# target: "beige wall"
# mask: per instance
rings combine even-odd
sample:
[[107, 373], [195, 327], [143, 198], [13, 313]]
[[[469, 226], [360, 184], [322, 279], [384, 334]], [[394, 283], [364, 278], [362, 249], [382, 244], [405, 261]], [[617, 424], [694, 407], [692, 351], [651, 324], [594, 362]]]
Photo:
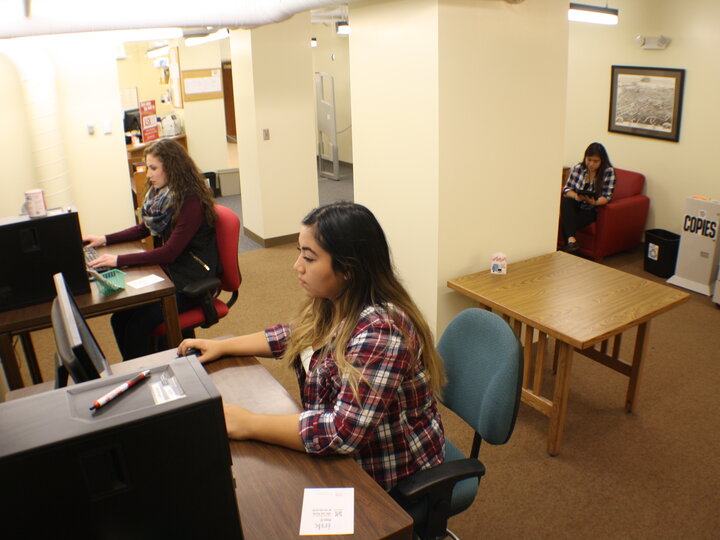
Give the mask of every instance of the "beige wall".
[[[620, 10], [619, 25], [612, 27], [574, 23], [570, 24], [568, 75], [568, 91], [564, 164], [569, 166], [581, 159], [585, 147], [594, 140], [605, 143], [614, 166], [643, 172], [647, 178], [646, 193], [651, 199], [650, 212], [646, 228], [662, 228], [679, 233], [686, 197], [698, 194], [720, 200], [720, 182], [710, 163], [717, 152], [717, 127], [720, 123], [720, 109], [717, 105], [717, 89], [720, 85], [720, 63], [717, 58], [720, 47], [720, 3], [713, 0], [637, 0], [616, 3]], [[611, 65], [686, 68], [685, 90], [679, 143], [607, 132], [607, 128]], [[633, 39], [638, 34], [649, 36], [665, 35], [673, 39], [665, 51], [642, 50]]]
[[0, 44], [0, 86], [2, 93], [0, 100], [0, 117], [4, 126], [0, 131], [0, 161], [3, 165], [3, 172], [0, 178], [0, 217], [18, 214], [24, 201], [24, 191], [38, 187], [34, 183], [34, 169], [28, 129], [28, 120], [23, 87], [15, 62], [4, 52]]
[[333, 76], [335, 89], [336, 121], [338, 152], [339, 160], [351, 164], [353, 160], [352, 149], [352, 129], [350, 85], [349, 72], [349, 36], [337, 36], [334, 24], [312, 24], [312, 35], [317, 38], [318, 47], [312, 49], [313, 65], [313, 71], [328, 73]]
[[[310, 45], [311, 29], [309, 13], [302, 13], [284, 22], [249, 30], [238, 30], [231, 32], [231, 44], [239, 161], [244, 227], [263, 239], [273, 239], [298, 232], [300, 219], [318, 203], [315, 139], [314, 94]], [[263, 140], [263, 129], [269, 130], [269, 140]]]
[[371, 207], [386, 229], [397, 268], [433, 328], [439, 333], [459, 310], [470, 304], [446, 288], [447, 279], [489, 267], [491, 254], [503, 250], [512, 262], [554, 250], [557, 221], [557, 169], [562, 157], [567, 34], [566, 3], [560, 0], [514, 5], [496, 2], [413, 0], [351, 4], [351, 75], [352, 79], [356, 200]]
[[[133, 222], [132, 208], [126, 160], [115, 55], [116, 48], [106, 35], [91, 34], [4, 40], [1, 47], [5, 59], [0, 66], [0, 85], [3, 89], [2, 110], [14, 127], [15, 137], [0, 147], [0, 161], [9, 165], [18, 182], [3, 182], [1, 202], [3, 216], [18, 213], [23, 191], [29, 187], [41, 187], [40, 181], [47, 180], [47, 165], [44, 161], [51, 154], [42, 146], [60, 147], [61, 162], [52, 171], [52, 187], [47, 194], [48, 206], [73, 204], [80, 212], [81, 224], [85, 232], [103, 232], [127, 226]], [[47, 119], [37, 118], [30, 120], [30, 106], [27, 102], [27, 84], [42, 84], [47, 88], [51, 114]], [[112, 134], [103, 134], [104, 123], [110, 123]], [[88, 135], [88, 124], [95, 126], [95, 135]], [[57, 125], [59, 130], [50, 129], [45, 134], [44, 126], [51, 128]]]

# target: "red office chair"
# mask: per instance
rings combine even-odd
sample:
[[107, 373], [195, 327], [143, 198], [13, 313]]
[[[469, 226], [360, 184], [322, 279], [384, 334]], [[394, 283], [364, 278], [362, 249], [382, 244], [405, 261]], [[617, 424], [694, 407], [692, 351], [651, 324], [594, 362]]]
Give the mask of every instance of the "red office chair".
[[[193, 285], [192, 295], [204, 297], [201, 304], [179, 314], [179, 322], [184, 337], [194, 337], [194, 329], [198, 327], [207, 328], [217, 323], [219, 319], [227, 315], [229, 310], [238, 298], [238, 290], [242, 280], [238, 262], [238, 246], [240, 230], [240, 221], [238, 216], [231, 210], [223, 206], [215, 205], [217, 217], [216, 226], [216, 236], [220, 262], [222, 266], [222, 272], [219, 276], [207, 279]], [[152, 335], [157, 338], [166, 338], [166, 326], [163, 322], [153, 330]], [[218, 296], [222, 290], [232, 294], [227, 302], [223, 302]]]

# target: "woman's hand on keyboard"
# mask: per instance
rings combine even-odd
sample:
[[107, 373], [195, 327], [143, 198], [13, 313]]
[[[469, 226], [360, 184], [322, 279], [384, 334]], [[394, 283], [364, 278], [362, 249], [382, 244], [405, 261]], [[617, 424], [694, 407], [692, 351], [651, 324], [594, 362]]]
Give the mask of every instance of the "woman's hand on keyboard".
[[83, 237], [83, 243], [84, 247], [98, 247], [106, 245], [106, 236], [95, 236], [89, 235]]
[[117, 255], [105, 254], [97, 256], [97, 258], [89, 262], [88, 264], [91, 268], [104, 267], [117, 267]]

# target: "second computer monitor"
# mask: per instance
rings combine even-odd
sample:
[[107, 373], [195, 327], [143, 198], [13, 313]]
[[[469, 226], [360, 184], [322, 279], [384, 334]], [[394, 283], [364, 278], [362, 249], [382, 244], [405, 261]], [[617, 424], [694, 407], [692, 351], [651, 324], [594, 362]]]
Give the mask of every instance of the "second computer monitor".
[[111, 368], [78, 307], [65, 281], [62, 273], [58, 273], [53, 276], [57, 295], [52, 304], [51, 313], [51, 320], [57, 349], [56, 358], [56, 388], [65, 386], [69, 374], [75, 383], [91, 380], [110, 375]]

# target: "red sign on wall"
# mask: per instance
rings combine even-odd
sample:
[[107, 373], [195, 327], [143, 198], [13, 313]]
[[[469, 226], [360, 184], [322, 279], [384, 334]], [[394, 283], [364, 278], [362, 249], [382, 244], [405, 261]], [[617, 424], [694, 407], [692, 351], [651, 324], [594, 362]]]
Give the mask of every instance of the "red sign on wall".
[[142, 140], [144, 144], [155, 140], [159, 138], [159, 133], [157, 123], [156, 109], [155, 100], [149, 100], [140, 102], [140, 114], [141, 118]]

